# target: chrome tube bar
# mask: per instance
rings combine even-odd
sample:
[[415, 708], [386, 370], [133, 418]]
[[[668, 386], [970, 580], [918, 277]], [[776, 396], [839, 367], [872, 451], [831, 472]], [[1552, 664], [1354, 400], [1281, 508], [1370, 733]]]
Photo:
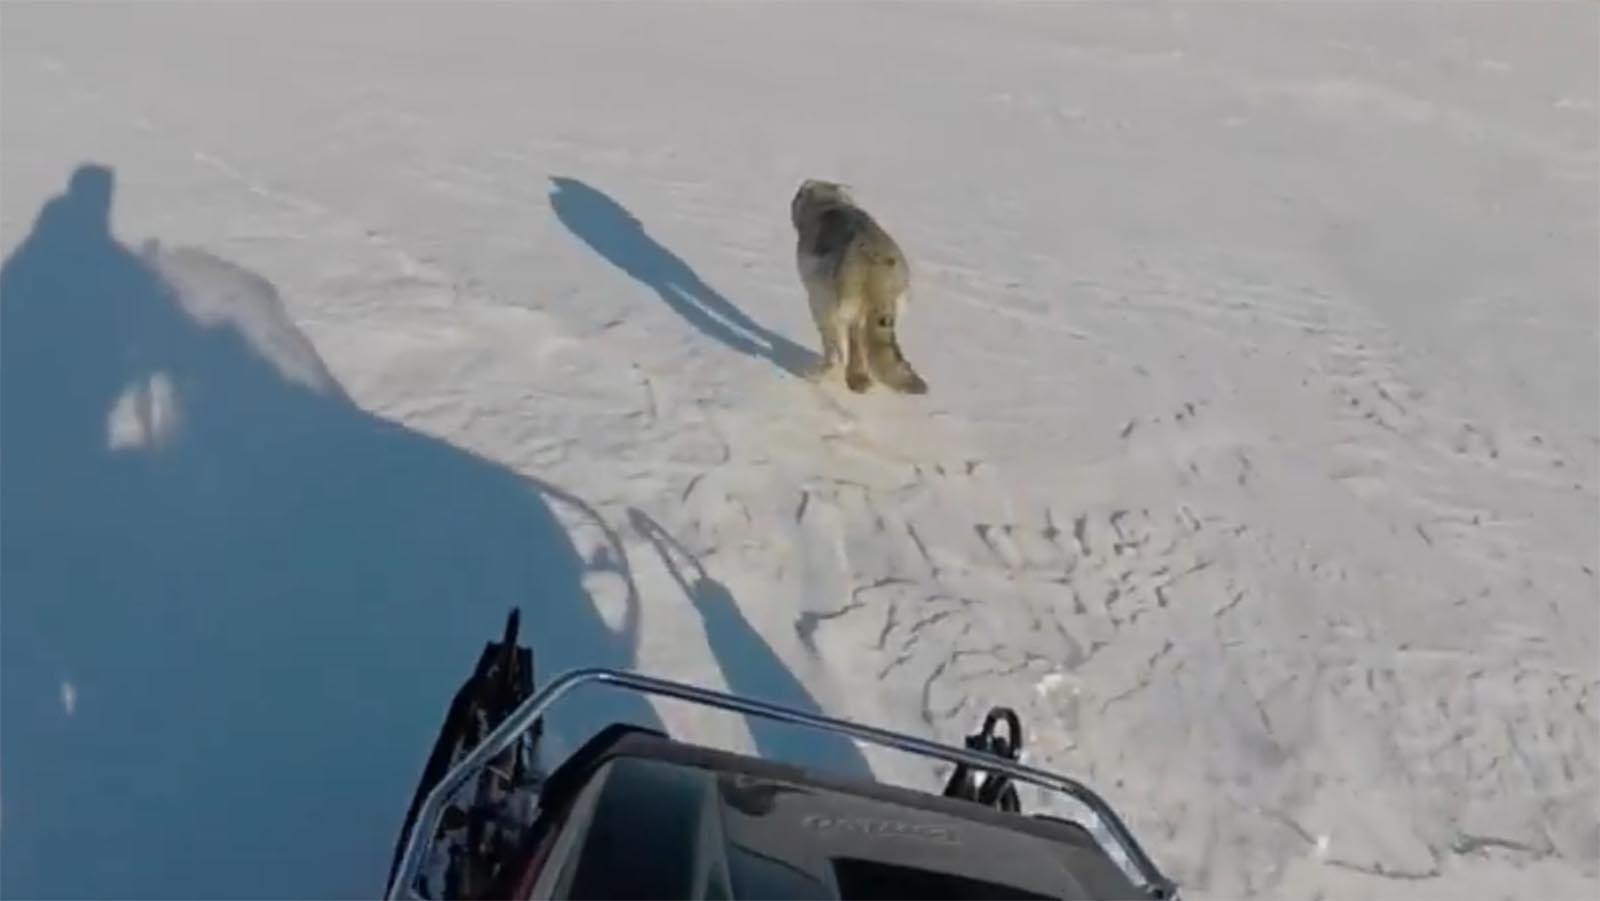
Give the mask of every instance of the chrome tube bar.
[[525, 701], [440, 779], [418, 810], [386, 898], [399, 898], [402, 887], [409, 896], [422, 863], [423, 849], [439, 823], [447, 799], [466, 781], [525, 732], [556, 702], [581, 684], [598, 683], [827, 731], [918, 755], [966, 765], [980, 771], [992, 771], [1072, 797], [1094, 812], [1137, 873], [1144, 890], [1156, 899], [1175, 899], [1177, 884], [1162, 874], [1109, 804], [1090, 788], [1072, 779], [995, 756], [898, 733], [643, 674], [599, 668], [587, 668], [567, 671]]

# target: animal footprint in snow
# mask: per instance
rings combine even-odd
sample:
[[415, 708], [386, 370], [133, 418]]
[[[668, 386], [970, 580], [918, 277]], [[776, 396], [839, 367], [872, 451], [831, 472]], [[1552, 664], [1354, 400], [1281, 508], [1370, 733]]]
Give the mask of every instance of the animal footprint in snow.
[[1498, 459], [1499, 454], [1498, 446], [1492, 435], [1469, 423], [1464, 423], [1456, 433], [1451, 445], [1455, 453], [1481, 458]]

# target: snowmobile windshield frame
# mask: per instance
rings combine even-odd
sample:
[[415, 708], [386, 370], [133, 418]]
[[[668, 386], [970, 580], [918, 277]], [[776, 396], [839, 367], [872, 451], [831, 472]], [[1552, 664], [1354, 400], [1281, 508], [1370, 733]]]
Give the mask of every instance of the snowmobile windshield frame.
[[404, 850], [386, 894], [386, 898], [417, 897], [410, 893], [421, 866], [427, 841], [437, 828], [448, 800], [457, 790], [532, 727], [561, 698], [582, 685], [595, 683], [826, 731], [916, 755], [996, 773], [1073, 798], [1089, 810], [1133, 872], [1141, 890], [1159, 901], [1176, 898], [1176, 884], [1161, 872], [1108, 802], [1087, 786], [1071, 778], [970, 749], [951, 746], [897, 732], [838, 719], [643, 674], [599, 668], [585, 668], [566, 672], [532, 695], [439, 780], [422, 803], [405, 840]]

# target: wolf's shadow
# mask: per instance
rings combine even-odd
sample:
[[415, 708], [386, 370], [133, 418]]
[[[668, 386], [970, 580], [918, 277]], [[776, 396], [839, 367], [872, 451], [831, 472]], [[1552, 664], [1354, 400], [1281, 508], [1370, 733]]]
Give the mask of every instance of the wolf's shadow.
[[[4, 811], [0, 895], [11, 897], [355, 897], [381, 892], [398, 828], [449, 700], [513, 605], [519, 605], [541, 678], [580, 665], [631, 666], [638, 609], [622, 548], [585, 560], [547, 501], [553, 499], [606, 530], [579, 502], [460, 449], [365, 413], [348, 400], [285, 315], [267, 281], [201, 252], [131, 253], [109, 231], [113, 173], [85, 165], [0, 270], [0, 711], [0, 773]], [[581, 695], [550, 727], [575, 741], [614, 718], [660, 727], [643, 701]], [[584, 587], [586, 572], [609, 569], [630, 601], [619, 628], [607, 626]]]
[[553, 211], [565, 227], [618, 269], [655, 291], [668, 306], [706, 335], [743, 354], [768, 361], [794, 376], [802, 377], [819, 357], [787, 338], [755, 322], [728, 299], [708, 285], [687, 263], [651, 237], [639, 220], [606, 193], [580, 180], [553, 176], [550, 200]]

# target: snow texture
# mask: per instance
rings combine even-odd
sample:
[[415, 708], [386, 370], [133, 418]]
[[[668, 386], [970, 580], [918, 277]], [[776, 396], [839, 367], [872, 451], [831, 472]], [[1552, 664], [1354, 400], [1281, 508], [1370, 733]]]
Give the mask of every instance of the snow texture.
[[[451, 693], [516, 604], [544, 675], [585, 664], [636, 668], [955, 742], [1001, 702], [1025, 716], [1028, 759], [1098, 786], [1191, 898], [1595, 897], [1600, 869], [1595, 718], [1600, 374], [1597, 370], [1597, 6], [1587, 3], [1335, 4], [7, 4], [3, 22], [0, 318], [0, 879], [5, 897], [357, 897], [380, 891], [401, 817]], [[915, 279], [901, 340], [932, 394], [857, 396], [796, 378], [818, 348], [794, 266], [788, 199], [807, 176], [848, 182], [910, 253]], [[726, 745], [933, 788], [942, 773], [887, 752], [597, 691], [560, 712], [553, 754], [618, 716]]]

